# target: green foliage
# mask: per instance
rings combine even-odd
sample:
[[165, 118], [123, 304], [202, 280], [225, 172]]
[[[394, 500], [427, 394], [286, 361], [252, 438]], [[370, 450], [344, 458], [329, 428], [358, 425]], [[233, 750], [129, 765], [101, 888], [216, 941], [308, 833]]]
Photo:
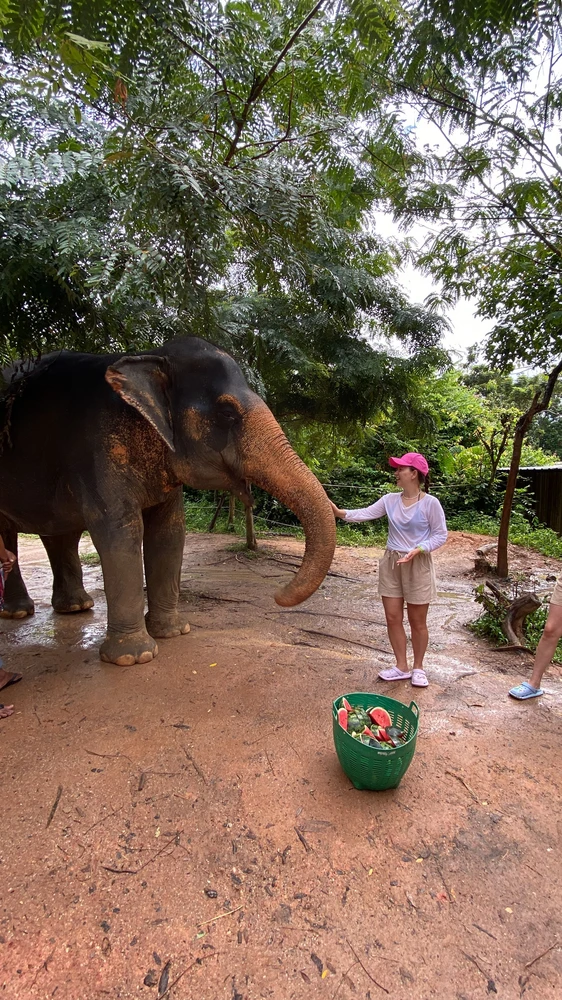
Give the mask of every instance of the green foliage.
[[[410, 303], [393, 281], [399, 251], [376, 237], [363, 222], [382, 188], [360, 159], [365, 146], [383, 156], [385, 173], [401, 163], [403, 144], [394, 114], [383, 109], [381, 89], [360, 65], [367, 48], [355, 30], [356, 12], [343, 6], [268, 3], [215, 5], [157, 1], [148, 8], [135, 2], [75, 4], [38, 1], [5, 9], [3, 39], [7, 72], [0, 108], [0, 209], [6, 239], [0, 244], [0, 334], [4, 358], [67, 346], [89, 350], [140, 350], [181, 332], [198, 333], [229, 349], [241, 363], [251, 383], [287, 421], [357, 427], [393, 403], [408, 409], [415, 377], [445, 362], [437, 346], [443, 325], [437, 314]], [[391, 38], [382, 9], [378, 14], [379, 51], [387, 51]], [[401, 353], [387, 350], [387, 340], [398, 338]]]
[[97, 552], [80, 552], [80, 562], [84, 565], [91, 566], [96, 565], [100, 565], [100, 558]]
[[[528, 442], [530, 446], [534, 446], [551, 455], [556, 462], [562, 461], [562, 391], [557, 384], [554, 391], [550, 406], [546, 411], [537, 415], [532, 424], [528, 436]], [[524, 460], [522, 464], [531, 464], [528, 460]]]
[[[505, 613], [497, 601], [492, 599], [485, 591], [484, 585], [479, 585], [475, 590], [475, 600], [485, 608], [480, 616], [468, 625], [469, 629], [479, 636], [487, 639], [495, 645], [500, 646], [505, 645], [507, 641], [501, 625]], [[534, 653], [542, 635], [548, 614], [549, 603], [547, 599], [538, 609], [526, 617], [523, 627], [523, 631], [529, 650]], [[558, 644], [552, 662], [562, 663], [562, 639]]]
[[555, 531], [540, 525], [535, 519], [530, 523], [524, 516], [513, 514], [510, 526], [509, 539], [514, 544], [518, 544], [535, 550], [545, 555], [562, 560], [562, 539]]
[[409, 145], [408, 168], [390, 178], [385, 189], [396, 216], [404, 226], [426, 220], [429, 234], [421, 251], [414, 249], [416, 263], [431, 273], [444, 290], [433, 302], [452, 303], [461, 294], [476, 298], [479, 313], [495, 324], [484, 348], [489, 360], [498, 368], [520, 362], [545, 371], [553, 367], [562, 352], [562, 315], [560, 293], [562, 270], [562, 195], [559, 141], [562, 107], [560, 75], [557, 69], [561, 55], [560, 2], [469, 5], [428, 2], [407, 4], [413, 20], [402, 22], [387, 74], [416, 122], [404, 142]]

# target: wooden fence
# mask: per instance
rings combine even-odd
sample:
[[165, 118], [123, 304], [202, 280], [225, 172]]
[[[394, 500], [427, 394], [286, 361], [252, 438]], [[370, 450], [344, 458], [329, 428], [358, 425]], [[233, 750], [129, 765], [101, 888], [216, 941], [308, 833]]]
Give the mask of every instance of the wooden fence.
[[562, 535], [562, 465], [556, 466], [530, 467], [520, 467], [517, 485], [519, 487], [527, 487], [534, 498], [534, 511], [540, 522]]

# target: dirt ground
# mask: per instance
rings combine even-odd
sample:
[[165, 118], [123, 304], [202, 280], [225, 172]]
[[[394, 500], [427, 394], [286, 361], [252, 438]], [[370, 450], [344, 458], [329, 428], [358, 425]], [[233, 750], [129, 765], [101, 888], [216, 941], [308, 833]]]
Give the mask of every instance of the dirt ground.
[[[474, 551], [481, 537], [455, 533], [437, 556], [440, 596], [430, 610], [429, 689], [413, 689], [408, 682], [384, 686], [376, 671], [392, 662], [376, 588], [376, 549], [339, 549], [324, 585], [303, 607], [281, 610], [271, 596], [302, 554], [302, 543], [285, 538], [263, 541], [257, 559], [232, 550], [229, 536], [194, 535], [187, 538], [182, 593], [192, 622], [191, 635], [161, 642], [157, 660], [131, 668], [101, 664], [96, 651], [104, 632], [105, 609], [99, 565], [85, 567], [86, 586], [96, 599], [95, 610], [74, 616], [55, 615], [50, 606], [50, 571], [40, 544], [23, 539], [20, 562], [38, 609], [30, 620], [0, 622], [5, 666], [23, 672], [24, 682], [2, 691], [2, 701], [15, 704], [16, 714], [0, 723], [2, 834], [0, 846], [0, 996], [5, 998], [230, 1000], [383, 999], [460, 1000], [562, 997], [562, 921], [560, 911], [560, 792], [562, 752], [562, 684], [560, 668], [549, 668], [542, 700], [518, 704], [507, 697], [508, 687], [529, 673], [529, 655], [495, 652], [464, 627], [479, 611], [472, 598]], [[338, 765], [331, 730], [332, 699], [356, 690], [379, 692], [420, 706], [420, 731], [415, 758], [397, 790], [377, 793], [355, 790]], [[512, 553], [512, 571], [533, 570], [541, 588], [562, 564], [520, 549]]]

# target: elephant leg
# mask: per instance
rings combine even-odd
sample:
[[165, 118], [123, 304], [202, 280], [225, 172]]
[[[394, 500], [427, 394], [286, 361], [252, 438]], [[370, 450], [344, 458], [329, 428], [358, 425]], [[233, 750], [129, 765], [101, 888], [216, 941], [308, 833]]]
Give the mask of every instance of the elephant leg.
[[[6, 577], [3, 609], [0, 613], [1, 617], [6, 618], [21, 619], [34, 614], [35, 608], [33, 601], [29, 596], [21, 574], [19, 563], [17, 561], [12, 570]], [[17, 555], [18, 551], [18, 533], [14, 523], [2, 520], [1, 532], [6, 548]]]
[[144, 557], [148, 604], [148, 612], [146, 616], [146, 626], [150, 635], [159, 638], [168, 638], [188, 633], [190, 629], [189, 624], [178, 612], [178, 604], [181, 569], [185, 537], [185, 519], [183, 505], [183, 495], [181, 487], [175, 490], [164, 503], [144, 511]]
[[145, 627], [142, 553], [143, 521], [140, 513], [135, 513], [126, 521], [122, 520], [118, 523], [97, 522], [89, 527], [92, 540], [100, 556], [103, 574], [108, 613], [107, 636], [100, 648], [100, 657], [103, 661], [124, 666], [151, 661], [158, 651], [156, 641], [148, 635]]
[[78, 553], [78, 545], [82, 532], [73, 532], [62, 535], [54, 536], [40, 536], [47, 552], [53, 573], [53, 581], [52, 604], [54, 610], [60, 613], [71, 613], [92, 609], [95, 600], [85, 591], [83, 584], [82, 569]]

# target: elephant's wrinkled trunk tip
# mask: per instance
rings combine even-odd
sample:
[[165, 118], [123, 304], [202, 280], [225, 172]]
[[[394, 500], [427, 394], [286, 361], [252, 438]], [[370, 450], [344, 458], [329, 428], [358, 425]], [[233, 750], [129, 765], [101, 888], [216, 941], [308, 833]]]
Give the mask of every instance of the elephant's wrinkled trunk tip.
[[313, 594], [321, 584], [329, 570], [332, 560], [336, 542], [335, 523], [332, 511], [328, 506], [328, 517], [321, 519], [319, 526], [322, 530], [317, 533], [310, 531], [310, 526], [304, 517], [301, 518], [306, 535], [305, 553], [300, 567], [292, 579], [275, 593], [274, 598], [277, 604], [283, 607], [291, 607], [301, 603]]
[[244, 469], [248, 479], [277, 498], [295, 513], [304, 528], [306, 539], [305, 551], [302, 563], [292, 580], [275, 594], [275, 602], [282, 607], [291, 607], [304, 601], [314, 593], [323, 581], [330, 567], [336, 544], [335, 520], [330, 503], [322, 486], [313, 474], [294, 452], [268, 408], [263, 404], [248, 415], [245, 439]]

